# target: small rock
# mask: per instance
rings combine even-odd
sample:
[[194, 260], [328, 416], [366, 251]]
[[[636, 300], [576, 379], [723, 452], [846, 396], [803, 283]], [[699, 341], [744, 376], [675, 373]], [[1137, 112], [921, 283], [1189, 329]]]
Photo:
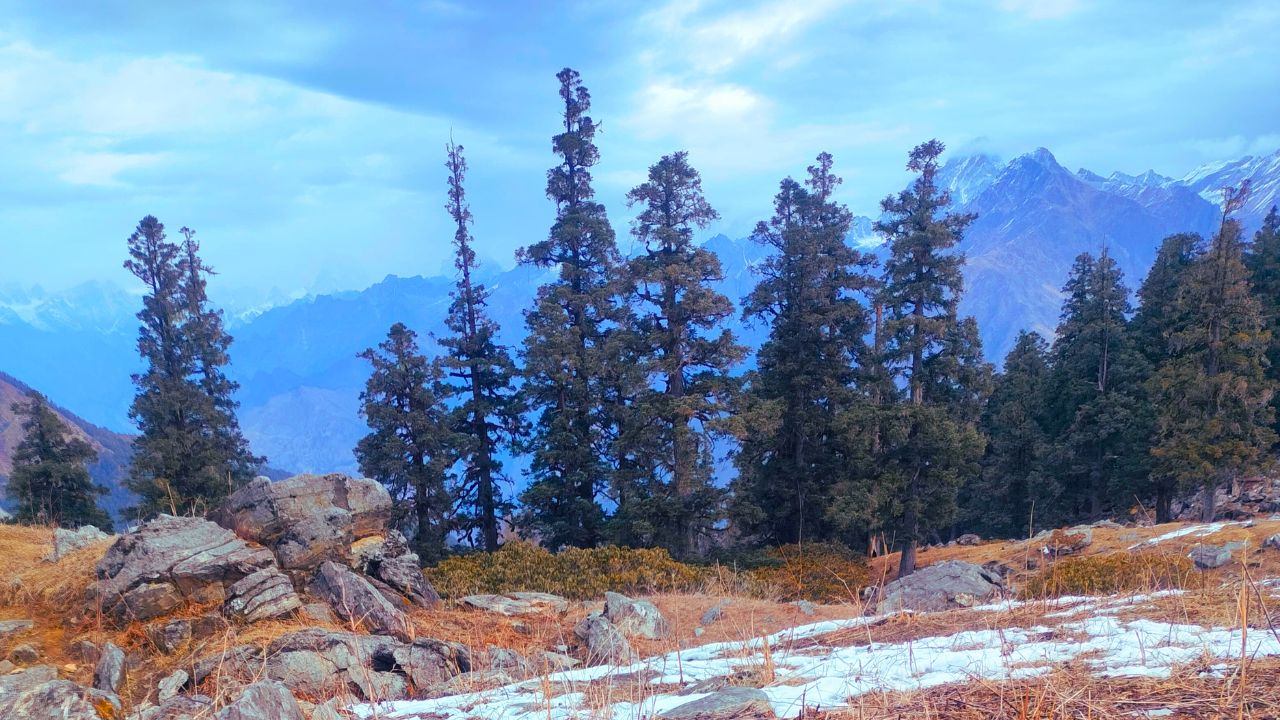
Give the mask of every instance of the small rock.
[[747, 718], [762, 719], [775, 717], [772, 706], [766, 694], [759, 689], [731, 686], [717, 691], [707, 696], [660, 713], [656, 717], [661, 720], [727, 720], [739, 718]]
[[1263, 543], [1264, 547], [1280, 550], [1280, 532], [1267, 538]]
[[160, 706], [150, 708], [139, 713], [127, 715], [127, 720], [207, 720], [211, 717], [213, 710], [213, 700], [207, 696], [180, 694], [160, 702]]
[[1230, 561], [1233, 548], [1228, 545], [1217, 546], [1213, 545], [1197, 545], [1188, 555], [1197, 568], [1204, 570], [1218, 568]]
[[188, 673], [184, 670], [180, 669], [162, 679], [158, 685], [158, 700], [162, 703], [178, 694], [179, 691], [186, 685], [190, 678]]
[[964, 546], [975, 546], [981, 544], [981, 539], [978, 535], [971, 533], [967, 533], [959, 536], [955, 541], [957, 545]]
[[719, 620], [723, 614], [723, 604], [718, 604], [713, 606], [703, 613], [700, 619], [700, 624], [704, 626], [709, 625]]
[[35, 662], [39, 659], [40, 655], [39, 651], [31, 644], [24, 643], [16, 646], [10, 652], [8, 658], [11, 662], [17, 665], [29, 665]]
[[0, 677], [12, 673], [18, 669], [15, 664], [6, 659], [0, 660]]
[[638, 656], [622, 633], [603, 615], [589, 615], [575, 626], [575, 635], [584, 641], [587, 646], [589, 658], [595, 661], [618, 665], [628, 665], [638, 660]]
[[305, 720], [298, 703], [285, 685], [275, 681], [265, 680], [250, 685], [243, 690], [235, 701], [225, 707], [214, 716], [215, 720]]
[[792, 603], [801, 613], [807, 616], [813, 616], [816, 611], [816, 606], [812, 602], [805, 600], [800, 600]]
[[702, 626], [698, 626], [694, 628], [694, 633], [695, 637], [702, 637], [705, 632], [705, 630]]
[[146, 629], [148, 637], [155, 646], [162, 654], [171, 655], [183, 647], [192, 638], [192, 625], [190, 621], [181, 619], [150, 626]]
[[53, 551], [44, 559], [48, 562], [57, 562], [62, 558], [78, 550], [98, 542], [112, 538], [112, 536], [91, 525], [87, 525], [75, 530], [60, 528], [54, 529], [53, 542]]
[[670, 635], [670, 624], [653, 603], [647, 600], [637, 600], [618, 593], [605, 592], [605, 617], [620, 631], [626, 635], [639, 636], [649, 639], [664, 639]]
[[117, 694], [123, 683], [125, 672], [125, 653], [113, 643], [108, 641], [102, 648], [101, 656], [95, 669], [93, 683], [95, 689]]
[[70, 656], [85, 664], [96, 665], [100, 657], [100, 649], [96, 644], [89, 640], [81, 639], [71, 643], [68, 649]]

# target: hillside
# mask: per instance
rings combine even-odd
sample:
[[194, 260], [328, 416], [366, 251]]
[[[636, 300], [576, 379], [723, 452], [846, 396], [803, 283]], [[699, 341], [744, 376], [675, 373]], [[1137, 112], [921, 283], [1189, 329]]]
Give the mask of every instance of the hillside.
[[[132, 442], [129, 436], [111, 431], [88, 422], [55, 404], [55, 411], [80, 439], [87, 441], [98, 452], [98, 460], [89, 466], [90, 475], [96, 483], [107, 487], [110, 492], [99, 501], [103, 508], [117, 518], [132, 501], [132, 495], [121, 485], [128, 468]], [[0, 488], [12, 468], [12, 453], [23, 437], [20, 418], [16, 418], [11, 406], [24, 398], [30, 387], [10, 375], [0, 372]], [[0, 504], [8, 506], [8, 500], [0, 500]]]

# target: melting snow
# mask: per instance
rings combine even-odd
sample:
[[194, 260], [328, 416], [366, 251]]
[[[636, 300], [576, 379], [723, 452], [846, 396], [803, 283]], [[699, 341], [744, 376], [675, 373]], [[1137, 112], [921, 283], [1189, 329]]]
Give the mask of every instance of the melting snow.
[[[1052, 628], [980, 629], [898, 643], [873, 643], [854, 646], [823, 644], [823, 636], [834, 631], [860, 628], [883, 618], [875, 617], [822, 622], [795, 628], [767, 637], [778, 681], [763, 689], [779, 717], [798, 717], [804, 709], [840, 707], [862, 693], [891, 690], [915, 690], [980, 678], [997, 680], [1033, 677], [1050, 671], [1055, 664], [1078, 659], [1100, 676], [1167, 677], [1173, 667], [1204, 658], [1226, 660], [1240, 657], [1242, 642], [1239, 630], [1174, 624], [1144, 619], [1122, 620], [1107, 613], [1180, 592], [1168, 591], [1146, 595], [1096, 598], [1070, 597], [1042, 602], [1043, 606], [1069, 608], [1055, 616], [1070, 617], [1089, 610], [1092, 616]], [[626, 685], [643, 682], [684, 687], [764, 666], [764, 639], [745, 642], [710, 644], [642, 661], [626, 667], [598, 666], [550, 675], [549, 684], [572, 691], [546, 698], [541, 677], [489, 691], [426, 700], [404, 701], [353, 708], [363, 717], [407, 718], [424, 717], [465, 717], [492, 720], [562, 720], [599, 715], [600, 692], [586, 687], [590, 682], [624, 674], [611, 694], [617, 700], [609, 705], [613, 720], [636, 720], [703, 697], [698, 694], [660, 693], [638, 702], [623, 701], [640, 693]], [[1244, 645], [1250, 657], [1280, 655], [1280, 640], [1270, 633], [1250, 632]], [[986, 611], [1018, 607], [1027, 603], [1012, 602], [974, 608]], [[803, 639], [805, 647], [793, 651], [794, 641]]]
[[1131, 546], [1127, 549], [1132, 550], [1156, 545], [1169, 540], [1190, 535], [1197, 537], [1205, 537], [1216, 533], [1230, 526], [1240, 526], [1252, 524], [1248, 521], [1240, 521], [1236, 522], [1217, 522], [1206, 524], [1192, 525], [1165, 533], [1157, 537], [1151, 538]]

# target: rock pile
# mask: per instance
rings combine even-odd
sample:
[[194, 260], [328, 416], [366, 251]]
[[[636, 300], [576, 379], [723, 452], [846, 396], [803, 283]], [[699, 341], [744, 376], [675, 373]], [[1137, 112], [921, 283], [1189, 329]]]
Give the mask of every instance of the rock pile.
[[[1246, 520], [1254, 517], [1280, 513], [1280, 477], [1264, 477], [1246, 478], [1217, 489], [1215, 500], [1215, 520]], [[1171, 514], [1176, 520], [1197, 521], [1201, 520], [1202, 499], [1198, 492], [1181, 499], [1175, 500], [1171, 508]]]

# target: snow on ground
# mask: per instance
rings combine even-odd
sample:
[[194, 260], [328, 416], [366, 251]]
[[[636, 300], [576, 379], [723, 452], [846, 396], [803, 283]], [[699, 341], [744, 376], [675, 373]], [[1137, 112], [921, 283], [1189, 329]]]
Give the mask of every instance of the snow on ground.
[[1231, 522], [1221, 521], [1213, 523], [1190, 525], [1132, 545], [1127, 549], [1132, 550], [1159, 544], [1166, 541], [1190, 535], [1197, 537], [1205, 537], [1216, 533], [1230, 526], [1252, 526], [1252, 521], [1243, 521]]
[[[1240, 630], [1168, 623], [1145, 619], [1120, 620], [1113, 613], [1177, 591], [1146, 595], [1096, 598], [1072, 597], [1038, 603], [1041, 607], [1066, 609], [1051, 614], [1069, 620], [1053, 627], [971, 630], [899, 643], [875, 643], [852, 646], [824, 644], [824, 636], [837, 630], [855, 629], [883, 619], [875, 617], [823, 622], [795, 628], [767, 637], [777, 680], [763, 688], [780, 718], [795, 718], [805, 709], [841, 707], [858, 695], [877, 691], [922, 689], [980, 678], [996, 680], [1026, 678], [1048, 673], [1055, 664], [1078, 659], [1100, 676], [1167, 677], [1173, 667], [1199, 660], [1239, 658], [1243, 647], [1250, 657], [1280, 655], [1280, 639], [1269, 633], [1253, 631], [1242, 641]], [[491, 720], [563, 720], [605, 717], [614, 720], [638, 720], [701, 698], [705, 694], [661, 692], [634, 703], [626, 700], [643, 696], [636, 683], [685, 687], [765, 666], [765, 639], [758, 638], [746, 642], [710, 644], [656, 657], [625, 667], [599, 666], [564, 672], [487, 691], [427, 700], [405, 701], [353, 708], [364, 718], [377, 714], [380, 718], [463, 717]], [[1024, 604], [1014, 601], [976, 608], [985, 611], [1010, 609]], [[600, 681], [614, 677], [612, 689]], [[545, 688], [557, 687], [548, 699]], [[1089, 617], [1069, 621], [1087, 611]]]

